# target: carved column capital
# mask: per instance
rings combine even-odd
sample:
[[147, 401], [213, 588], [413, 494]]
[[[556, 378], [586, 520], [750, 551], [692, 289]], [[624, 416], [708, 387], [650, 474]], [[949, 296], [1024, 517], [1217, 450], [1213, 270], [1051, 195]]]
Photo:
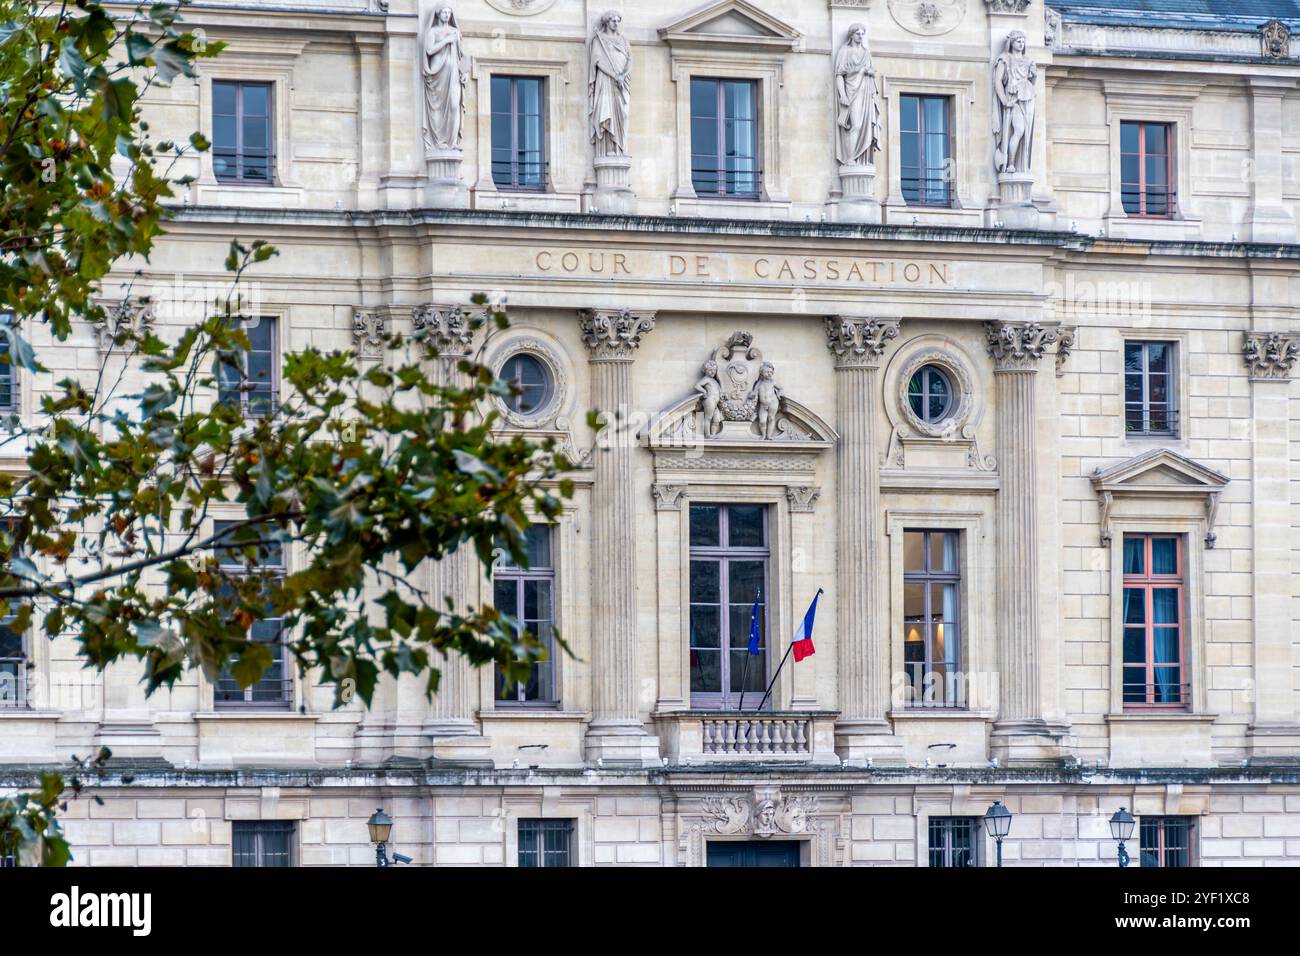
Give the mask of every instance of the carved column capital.
[[468, 312], [461, 306], [428, 303], [416, 306], [412, 313], [413, 335], [416, 340], [441, 356], [448, 358], [460, 358], [470, 352], [475, 328]]
[[1256, 331], [1247, 331], [1243, 341], [1243, 356], [1252, 380], [1263, 381], [1284, 380], [1289, 378], [1300, 354], [1300, 334]]
[[1036, 371], [1039, 362], [1046, 351], [1046, 347], [1056, 342], [1058, 338], [1058, 330], [1046, 328], [1035, 322], [1021, 323], [999, 322], [985, 322], [986, 347], [994, 362], [995, 372]]
[[589, 361], [631, 361], [634, 357], [642, 336], [654, 329], [656, 313], [648, 311], [621, 310], [584, 310], [579, 313], [579, 323], [583, 341], [590, 351]]
[[104, 318], [96, 322], [94, 326], [97, 347], [100, 352], [107, 352], [113, 348], [119, 335], [132, 333], [141, 337], [152, 330], [157, 318], [155, 306], [150, 298], [129, 297], [122, 300], [105, 304]]
[[900, 330], [900, 321], [896, 319], [864, 318], [845, 316], [828, 316], [825, 320], [825, 329], [829, 348], [835, 356], [838, 368], [877, 367], [888, 340], [896, 338]]
[[815, 513], [816, 503], [821, 494], [820, 486], [787, 486], [786, 493], [791, 513]]
[[1056, 352], [1056, 374], [1058, 378], [1063, 376], [1066, 363], [1069, 356], [1076, 344], [1078, 331], [1077, 327], [1060, 327]]
[[354, 309], [352, 334], [354, 351], [357, 356], [364, 359], [379, 358], [383, 356], [388, 336], [387, 324], [385, 314], [379, 309]]
[[1030, 0], [985, 0], [990, 13], [999, 14], [1012, 14], [1017, 15], [1026, 14], [1030, 5]]
[[652, 492], [655, 502], [656, 511], [680, 511], [685, 498], [686, 486], [678, 484], [654, 483], [652, 487]]

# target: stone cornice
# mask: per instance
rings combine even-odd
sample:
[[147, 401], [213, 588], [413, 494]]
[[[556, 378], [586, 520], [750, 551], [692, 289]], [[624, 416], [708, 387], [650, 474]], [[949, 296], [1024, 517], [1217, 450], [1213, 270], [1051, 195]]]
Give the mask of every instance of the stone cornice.
[[1245, 334], [1243, 341], [1243, 357], [1252, 380], [1259, 381], [1289, 380], [1300, 354], [1300, 333], [1289, 333], [1250, 331]]
[[985, 322], [986, 348], [993, 361], [996, 372], [1036, 371], [1040, 360], [1046, 352], [1047, 346], [1057, 341], [1058, 331], [1033, 322], [1021, 323]]
[[635, 311], [627, 309], [611, 309], [607, 310], [584, 310], [579, 313], [579, 324], [583, 342], [590, 351], [589, 361], [632, 361], [640, 344], [641, 337], [654, 329], [655, 313], [651, 311]]
[[828, 349], [835, 355], [837, 368], [877, 367], [888, 341], [898, 336], [901, 322], [897, 319], [863, 318], [839, 315], [824, 318]]

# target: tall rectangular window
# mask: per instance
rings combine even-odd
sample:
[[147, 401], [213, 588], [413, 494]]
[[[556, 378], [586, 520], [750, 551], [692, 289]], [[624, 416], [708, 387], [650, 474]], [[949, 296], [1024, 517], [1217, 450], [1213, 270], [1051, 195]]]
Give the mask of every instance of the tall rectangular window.
[[277, 321], [272, 316], [235, 319], [248, 340], [250, 348], [220, 352], [217, 363], [218, 401], [237, 410], [248, 419], [266, 418], [274, 414], [278, 401], [278, 379], [276, 361]]
[[[12, 362], [8, 337], [0, 331], [0, 414], [15, 414], [18, 409], [17, 369]], [[9, 326], [12, 322], [12, 314], [0, 313], [0, 326]]]
[[952, 204], [952, 166], [953, 148], [951, 132], [951, 102], [950, 97], [904, 94], [900, 96], [900, 133], [902, 192], [908, 204], [946, 207]]
[[908, 530], [904, 532], [903, 645], [909, 707], [965, 707], [966, 695], [960, 672], [960, 600], [961, 572], [959, 556], [960, 532]]
[[1173, 173], [1172, 142], [1173, 132], [1171, 124], [1123, 121], [1121, 125], [1121, 197], [1124, 210], [1130, 216], [1168, 218], [1176, 214], [1176, 197]]
[[1174, 436], [1178, 431], [1178, 413], [1176, 401], [1175, 344], [1167, 342], [1130, 342], [1124, 344], [1125, 427], [1127, 435]]
[[492, 76], [491, 83], [491, 159], [493, 181], [500, 190], [544, 191], [547, 187], [548, 166], [545, 148], [545, 94], [543, 78], [522, 76]]
[[552, 526], [535, 524], [526, 531], [527, 568], [516, 565], [504, 551], [493, 569], [494, 604], [498, 610], [513, 617], [546, 648], [546, 658], [532, 664], [528, 681], [507, 685], [499, 671], [496, 676], [497, 701], [508, 704], [553, 704], [558, 700], [555, 683], [554, 642], [554, 611], [555, 571], [552, 547]]
[[[27, 703], [27, 659], [25, 634], [11, 627], [17, 616], [15, 603], [11, 603], [10, 612], [0, 619], [0, 709], [25, 707]], [[6, 566], [16, 553], [12, 545], [0, 545]], [[0, 521], [0, 532], [4, 532], [12, 542], [12, 520]]]
[[698, 198], [725, 198], [756, 199], [760, 196], [761, 182], [758, 151], [758, 83], [752, 80], [691, 78], [691, 137], [693, 186]]
[[1125, 707], [1183, 709], [1189, 698], [1185, 664], [1183, 616], [1184, 540], [1181, 535], [1155, 534], [1125, 534], [1123, 542], [1123, 699]]
[[232, 865], [236, 867], [292, 867], [292, 844], [295, 827], [293, 821], [233, 821], [232, 826]]
[[219, 181], [270, 185], [273, 175], [273, 139], [271, 109], [271, 83], [213, 80], [212, 87], [213, 139], [212, 144], [214, 174]]
[[[758, 505], [691, 504], [690, 509], [690, 620], [689, 651], [692, 706], [729, 710], [741, 707], [753, 711], [762, 701], [768, 669], [768, 508]], [[755, 601], [757, 608], [758, 654], [749, 654]]]
[[1192, 856], [1191, 847], [1194, 828], [1194, 817], [1152, 817], [1142, 816], [1140, 820], [1140, 866], [1145, 867], [1192, 867]]
[[[287, 668], [283, 620], [276, 616], [268, 616], [254, 622], [249, 633], [249, 640], [269, 645], [273, 661], [258, 681], [248, 688], [242, 688], [227, 665], [218, 679], [215, 690], [215, 704], [218, 709], [232, 708], [288, 709], [292, 702], [292, 678]], [[233, 521], [216, 521], [215, 532], [219, 535], [230, 532], [229, 543], [217, 550], [217, 559], [222, 570], [234, 576], [257, 574], [263, 578], [267, 591], [285, 574], [284, 548], [277, 542], [264, 541], [258, 544], [255, 562], [245, 556], [245, 544], [233, 545]]]
[[977, 817], [929, 817], [928, 837], [929, 867], [950, 867], [955, 868], [976, 867], [980, 865], [980, 846], [981, 820]]
[[518, 867], [572, 867], [573, 819], [520, 819], [518, 823]]

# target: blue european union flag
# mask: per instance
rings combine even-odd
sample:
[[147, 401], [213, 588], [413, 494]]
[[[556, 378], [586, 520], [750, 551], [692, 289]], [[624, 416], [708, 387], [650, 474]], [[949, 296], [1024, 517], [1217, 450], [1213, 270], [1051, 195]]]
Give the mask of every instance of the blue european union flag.
[[761, 635], [759, 621], [759, 612], [760, 596], [757, 590], [751, 613], [750, 638], [748, 645], [748, 654], [758, 656], [761, 651]]

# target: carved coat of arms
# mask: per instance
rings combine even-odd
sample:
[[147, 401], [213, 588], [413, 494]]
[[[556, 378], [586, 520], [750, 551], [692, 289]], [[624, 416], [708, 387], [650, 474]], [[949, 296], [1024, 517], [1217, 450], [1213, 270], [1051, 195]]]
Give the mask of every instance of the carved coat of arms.
[[752, 333], [737, 330], [705, 363], [695, 389], [700, 395], [699, 410], [704, 433], [709, 436], [721, 434], [725, 422], [752, 422], [761, 438], [771, 439], [786, 429], [781, 417], [783, 391], [775, 382], [775, 368], [772, 363], [763, 361], [762, 353], [754, 346]]

